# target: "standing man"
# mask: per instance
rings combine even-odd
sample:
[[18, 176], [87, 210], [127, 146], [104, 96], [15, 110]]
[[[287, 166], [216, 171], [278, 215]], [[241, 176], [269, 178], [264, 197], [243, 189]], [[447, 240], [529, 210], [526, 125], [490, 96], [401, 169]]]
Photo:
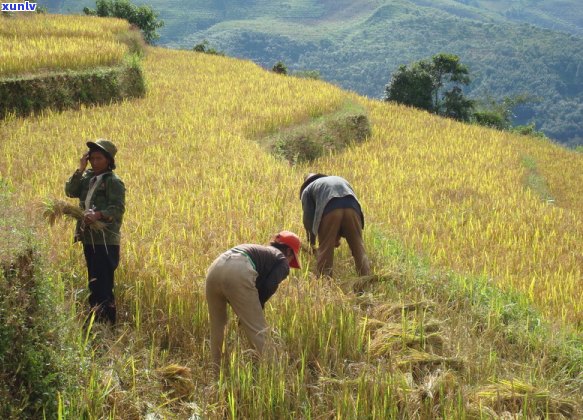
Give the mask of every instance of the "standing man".
[[361, 276], [370, 275], [370, 264], [364, 248], [362, 233], [364, 226], [364, 218], [361, 207], [351, 186], [343, 177], [312, 173], [307, 175], [300, 189], [300, 195], [303, 211], [303, 222], [310, 245], [314, 248], [317, 236], [319, 244], [317, 260], [317, 274], [332, 276], [334, 248], [339, 246], [341, 237], [346, 238], [353, 256], [357, 273]]
[[[95, 320], [99, 322], [108, 322], [115, 325], [116, 317], [116, 310], [113, 291], [114, 287], [114, 273], [119, 263], [120, 247], [120, 230], [125, 209], [125, 185], [113, 172], [116, 166], [114, 159], [118, 149], [110, 140], [99, 139], [94, 142], [86, 142], [89, 150], [81, 156], [78, 168], [65, 184], [65, 192], [68, 197], [79, 198], [81, 207], [84, 211], [84, 219], [78, 222], [75, 231], [75, 242], [82, 242], [88, 272], [89, 302], [91, 310], [95, 315]], [[105, 228], [98, 230], [89, 227], [97, 221], [105, 222]], [[89, 161], [92, 169], [85, 170]]]
[[280, 283], [289, 275], [289, 268], [300, 268], [298, 255], [301, 243], [298, 236], [288, 231], [282, 231], [272, 239], [269, 246], [250, 244], [239, 245], [221, 254], [209, 267], [206, 279], [206, 296], [209, 312], [211, 335], [211, 353], [214, 363], [220, 367], [225, 329], [227, 322], [227, 303], [229, 303], [238, 317], [248, 339], [260, 356], [264, 349], [268, 328], [263, 311], [265, 303], [275, 293]]

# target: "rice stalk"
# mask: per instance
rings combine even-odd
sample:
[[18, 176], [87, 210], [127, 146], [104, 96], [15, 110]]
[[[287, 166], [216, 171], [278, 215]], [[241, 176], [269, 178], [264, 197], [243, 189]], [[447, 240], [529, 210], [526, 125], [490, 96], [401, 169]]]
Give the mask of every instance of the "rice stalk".
[[398, 316], [405, 313], [421, 310], [426, 310], [431, 311], [435, 306], [434, 302], [429, 301], [422, 301], [418, 302], [407, 303], [391, 304], [387, 304], [379, 306], [375, 311], [376, 316], [381, 319], [388, 319], [394, 316]]
[[448, 370], [444, 371], [440, 369], [436, 369], [435, 371], [425, 377], [423, 382], [419, 387], [418, 391], [420, 399], [423, 400], [430, 399], [437, 403], [444, 397], [451, 397], [460, 388], [459, 379], [455, 373]]
[[[79, 206], [75, 206], [63, 200], [50, 199], [43, 202], [43, 215], [51, 226], [59, 219], [66, 217], [72, 218], [78, 221], [82, 221], [84, 217], [84, 211]], [[99, 231], [106, 229], [106, 223], [98, 220], [88, 226], [93, 230]]]
[[397, 363], [398, 367], [421, 368], [436, 368], [440, 365], [455, 371], [462, 371], [465, 364], [463, 360], [451, 357], [445, 357], [413, 349], [409, 349], [408, 353], [403, 356]]
[[397, 333], [394, 331], [383, 330], [382, 332], [378, 333], [370, 343], [369, 350], [373, 355], [378, 356], [388, 355], [390, 352], [399, 348], [405, 347], [413, 349], [416, 348], [422, 349], [426, 347], [441, 350], [443, 346], [443, 339], [440, 334], [434, 333], [424, 336], [417, 335], [409, 332], [402, 332]]
[[350, 290], [357, 294], [361, 294], [376, 284], [385, 279], [384, 277], [377, 275], [368, 275], [366, 276], [361, 276], [354, 279], [349, 279], [343, 283], [343, 289]]
[[575, 411], [575, 403], [566, 399], [561, 399], [553, 397], [548, 390], [538, 389], [534, 386], [516, 379], [500, 380], [484, 387], [475, 393], [474, 398], [479, 404], [486, 404], [498, 411], [505, 410], [516, 411], [520, 410], [527, 404], [538, 413], [547, 413], [560, 414], [568, 418], [573, 418]]

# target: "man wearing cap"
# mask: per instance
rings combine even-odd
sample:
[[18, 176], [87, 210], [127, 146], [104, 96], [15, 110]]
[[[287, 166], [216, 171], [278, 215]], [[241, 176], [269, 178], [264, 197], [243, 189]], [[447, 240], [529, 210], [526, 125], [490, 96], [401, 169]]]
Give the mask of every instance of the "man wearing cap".
[[303, 222], [310, 245], [314, 248], [317, 236], [319, 244], [317, 259], [317, 274], [332, 276], [334, 248], [339, 246], [341, 237], [346, 238], [354, 259], [357, 273], [361, 276], [370, 275], [370, 264], [365, 251], [362, 233], [364, 226], [364, 218], [361, 207], [351, 186], [344, 178], [317, 173], [311, 173], [306, 176], [300, 190], [300, 196], [303, 212]]
[[[79, 198], [81, 207], [84, 211], [84, 219], [77, 223], [74, 242], [82, 242], [88, 272], [89, 302], [96, 321], [114, 324], [116, 320], [116, 310], [113, 291], [114, 285], [114, 273], [119, 263], [120, 245], [120, 230], [125, 209], [125, 187], [123, 181], [112, 172], [116, 167], [114, 159], [118, 149], [110, 140], [99, 139], [94, 142], [86, 142], [89, 150], [82, 155], [78, 168], [65, 184], [65, 192], [68, 197]], [[98, 220], [105, 224], [105, 229], [91, 229], [91, 225]], [[85, 170], [89, 161], [91, 169]]]
[[227, 303], [229, 303], [238, 317], [248, 339], [259, 355], [263, 353], [268, 330], [263, 311], [265, 303], [275, 292], [282, 281], [288, 276], [290, 267], [300, 268], [298, 255], [301, 244], [298, 236], [288, 231], [281, 231], [272, 240], [269, 246], [250, 244], [239, 245], [221, 254], [209, 267], [206, 278], [206, 298], [208, 305], [211, 332], [210, 339], [211, 355], [216, 366], [220, 366], [223, 349], [225, 329], [227, 322]]

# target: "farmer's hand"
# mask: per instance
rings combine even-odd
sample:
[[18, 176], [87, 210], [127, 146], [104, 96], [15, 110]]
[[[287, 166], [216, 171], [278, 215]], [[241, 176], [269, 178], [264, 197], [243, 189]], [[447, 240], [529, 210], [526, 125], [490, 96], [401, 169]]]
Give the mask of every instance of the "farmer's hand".
[[80, 159], [79, 164], [79, 169], [78, 167], [79, 172], [83, 173], [88, 165], [89, 153], [85, 152]]
[[101, 219], [103, 214], [99, 211], [97, 211], [89, 210], [84, 213], [84, 222], [86, 225], [90, 225], [96, 221]]

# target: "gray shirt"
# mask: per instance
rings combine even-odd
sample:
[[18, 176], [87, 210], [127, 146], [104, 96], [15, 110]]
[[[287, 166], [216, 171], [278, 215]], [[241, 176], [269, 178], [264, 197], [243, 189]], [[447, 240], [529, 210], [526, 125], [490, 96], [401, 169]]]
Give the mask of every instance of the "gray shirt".
[[306, 230], [310, 243], [314, 244], [322, 217], [326, 206], [331, 199], [336, 198], [351, 196], [358, 200], [351, 186], [344, 178], [337, 176], [326, 176], [317, 179], [309, 184], [302, 193], [301, 198], [303, 213], [303, 224]]

